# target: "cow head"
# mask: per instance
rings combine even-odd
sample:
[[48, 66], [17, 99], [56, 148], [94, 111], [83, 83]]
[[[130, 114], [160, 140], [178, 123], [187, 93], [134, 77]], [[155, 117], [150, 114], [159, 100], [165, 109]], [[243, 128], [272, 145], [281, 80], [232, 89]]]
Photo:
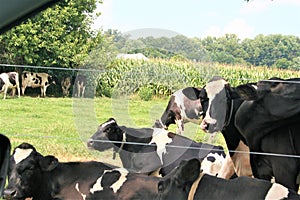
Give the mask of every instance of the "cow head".
[[223, 130], [224, 127], [227, 126], [232, 118], [234, 105], [233, 102], [234, 99], [240, 99], [240, 102], [247, 100], [253, 100], [257, 99], [257, 92], [255, 83], [251, 83], [240, 85], [235, 88], [232, 88], [227, 81], [220, 77], [216, 76], [208, 82], [206, 86], [202, 90], [200, 94], [200, 100], [203, 108], [204, 118], [200, 126], [203, 129], [211, 133]]
[[48, 80], [49, 84], [53, 84], [52, 83], [56, 85], [58, 83], [59, 83], [58, 79], [54, 74], [53, 76], [49, 75], [48, 78]]
[[9, 167], [8, 178], [8, 186], [5, 188], [4, 193], [5, 198], [12, 199], [18, 199], [33, 198], [42, 199], [48, 196], [41, 188], [45, 182], [42, 180], [46, 177], [42, 177], [44, 172], [53, 170], [58, 164], [58, 160], [52, 156], [43, 156], [39, 153], [36, 150], [33, 146], [27, 143], [23, 143], [15, 148], [11, 157]]
[[208, 82], [206, 86], [202, 90], [200, 96], [201, 101], [204, 113], [204, 118], [201, 124], [201, 128], [211, 133], [216, 132], [222, 130], [225, 124], [228, 117], [228, 113], [231, 107], [230, 87], [227, 81], [220, 77], [215, 77]]
[[99, 126], [95, 134], [91, 136], [91, 137], [87, 143], [87, 145], [90, 149], [94, 149], [100, 151], [104, 151], [108, 149], [113, 148], [116, 146], [120, 146], [120, 144], [115, 144], [109, 141], [120, 141], [120, 143], [123, 139], [123, 132], [120, 128], [115, 120], [116, 119], [110, 118], [105, 122], [99, 125]]
[[177, 167], [161, 181], [158, 184], [159, 199], [171, 200], [176, 199], [187, 199], [192, 185], [197, 178], [199, 177], [200, 169], [200, 162], [196, 159], [191, 159], [193, 160], [185, 161], [181, 161], [181, 162], [178, 167]]

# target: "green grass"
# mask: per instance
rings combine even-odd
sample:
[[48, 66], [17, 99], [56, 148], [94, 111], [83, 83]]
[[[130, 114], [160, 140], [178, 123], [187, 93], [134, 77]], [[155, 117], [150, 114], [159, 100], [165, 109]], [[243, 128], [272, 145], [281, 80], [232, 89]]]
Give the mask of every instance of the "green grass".
[[[86, 140], [97, 130], [97, 126], [111, 117], [115, 118], [119, 125], [123, 125], [131, 127], [151, 127], [155, 120], [160, 117], [166, 106], [168, 99], [155, 98], [150, 101], [143, 101], [137, 97], [113, 99], [103, 97], [92, 99], [87, 98], [83, 99], [61, 98], [39, 98], [23, 97], [14, 99], [10, 98], [0, 101], [0, 133], [4, 134], [10, 138], [13, 148], [23, 142], [28, 142], [35, 146], [38, 151], [45, 155], [54, 155], [62, 161], [87, 160], [99, 160], [113, 164], [121, 165], [119, 160], [112, 160], [112, 151], [102, 153], [86, 149]], [[189, 123], [186, 127], [185, 135], [191, 138], [206, 142], [209, 135], [200, 131], [197, 125]], [[214, 143], [226, 146], [220, 133]], [[171, 125], [169, 130], [175, 131], [175, 125]]]

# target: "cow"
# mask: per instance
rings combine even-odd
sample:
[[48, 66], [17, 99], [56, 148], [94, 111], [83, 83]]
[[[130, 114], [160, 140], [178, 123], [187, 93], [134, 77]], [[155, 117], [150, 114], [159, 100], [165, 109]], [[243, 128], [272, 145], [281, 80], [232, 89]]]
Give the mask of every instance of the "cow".
[[69, 93], [72, 85], [73, 85], [72, 81], [72, 77], [64, 77], [61, 82], [61, 86], [63, 94], [63, 97], [65, 97], [69, 96]]
[[74, 83], [76, 90], [74, 92], [74, 96], [77, 97], [84, 97], [85, 90], [87, 83], [87, 79], [85, 75], [78, 74], [75, 79]]
[[259, 179], [247, 177], [238, 177], [234, 179], [228, 180], [209, 175], [204, 173], [200, 169], [201, 165], [198, 159], [192, 159], [188, 161], [182, 161], [178, 167], [174, 169], [171, 173], [158, 183], [158, 199], [168, 200], [179, 199], [212, 199], [210, 200], [219, 199], [241, 199], [245, 200], [260, 199], [288, 199], [299, 200], [300, 196], [294, 191], [287, 188], [282, 185]]
[[[158, 194], [158, 186], [157, 188], [158, 183], [161, 179], [157, 177], [140, 174], [132, 173], [123, 168], [116, 168], [111, 170], [105, 170], [103, 174], [97, 178], [96, 182], [90, 187], [88, 194], [82, 193], [82, 196], [87, 200], [118, 200], [122, 199], [135, 200], [137, 199], [150, 200], [156, 199]], [[80, 187], [80, 185], [77, 186]]]
[[[241, 86], [234, 88], [230, 87], [229, 83], [220, 77], [214, 77], [204, 88], [201, 95], [205, 116], [200, 127], [212, 132], [221, 130], [225, 138], [227, 145], [236, 141], [236, 137], [234, 138], [224, 134], [224, 130], [229, 132], [230, 127], [235, 129], [235, 135], [243, 139], [244, 150], [239, 149], [239, 151], [268, 153], [275, 153], [299, 155], [296, 149], [292, 151], [288, 146], [294, 143], [298, 146], [297, 136], [290, 132], [294, 129], [291, 124], [299, 122], [299, 118], [296, 110], [300, 110], [289, 103], [294, 102], [298, 107], [297, 96], [299, 94], [292, 95], [298, 88], [294, 85], [291, 86], [287, 83], [295, 79], [288, 80], [283, 84], [272, 83], [271, 89], [266, 90], [265, 85], [261, 86], [261, 82], [257, 82], [257, 89], [255, 90], [248, 85], [244, 85], [241, 91]], [[272, 168], [272, 172], [256, 165], [258, 156], [250, 155], [246, 153], [243, 155], [247, 156], [247, 167], [250, 162], [250, 168], [255, 169], [255, 176], [260, 173], [260, 177], [269, 177], [274, 175], [276, 182], [284, 184], [285, 186], [298, 191], [298, 185], [295, 181], [299, 172], [299, 158], [290, 158], [291, 162], [286, 162], [285, 158], [278, 158], [281, 162], [275, 162], [274, 159], [269, 159], [268, 166]], [[247, 127], [251, 124], [250, 129], [256, 132], [251, 132], [245, 133], [243, 127]], [[283, 113], [285, 107], [289, 113], [275, 117], [274, 113]], [[274, 138], [281, 138], [276, 141], [283, 148], [274, 147]], [[289, 176], [285, 176], [285, 169], [289, 169]], [[281, 108], [275, 108], [278, 103], [282, 103]], [[282, 164], [286, 165], [284, 169], [278, 170], [278, 168], [282, 168]], [[261, 145], [262, 138], [264, 138], [264, 146]], [[273, 78], [267, 81], [278, 80], [278, 78]], [[253, 93], [250, 97], [246, 95]], [[288, 109], [294, 107], [293, 111]], [[228, 146], [228, 149], [233, 150], [232, 148]], [[265, 123], [269, 126], [264, 127]], [[269, 151], [262, 150], [267, 148]], [[263, 172], [268, 174], [261, 175]], [[257, 113], [254, 117], [253, 113]], [[252, 116], [251, 120], [248, 116]], [[274, 110], [269, 109], [274, 108]]]
[[2, 134], [0, 134], [0, 196], [2, 196], [4, 187], [6, 183], [7, 172], [8, 170], [10, 153], [11, 149], [11, 144], [9, 138]]
[[[209, 157], [215, 156], [214, 160], [222, 161], [222, 156], [224, 159], [225, 155], [223, 148], [220, 146], [217, 147], [209, 144], [197, 143], [190, 139], [170, 132], [160, 128], [131, 128], [123, 126], [118, 126], [116, 119], [111, 118], [99, 125], [98, 129], [95, 134], [91, 136], [87, 143], [88, 148], [100, 151], [104, 151], [113, 148], [113, 152], [118, 152], [124, 168], [134, 172], [151, 174], [153, 172], [162, 168], [159, 173], [163, 176], [170, 172], [178, 163], [181, 160], [196, 157], [203, 160], [209, 153]], [[179, 145], [186, 148], [176, 149], [170, 147], [173, 145]], [[149, 146], [148, 147], [144, 145], [153, 144], [159, 146], [159, 148]], [[148, 154], [148, 157], [144, 157], [142, 153]], [[216, 164], [215, 163], [211, 161], [207, 163]], [[187, 149], [188, 146], [192, 149]], [[193, 151], [193, 149], [198, 148]]]
[[3, 99], [6, 99], [8, 89], [12, 89], [12, 96], [15, 96], [16, 88], [18, 92], [18, 97], [20, 97], [20, 93], [19, 78], [19, 74], [16, 72], [9, 72], [7, 73], [1, 73], [0, 76], [0, 93], [3, 92], [4, 94]]
[[171, 95], [170, 99], [166, 108], [160, 119], [155, 121], [154, 128], [163, 128], [167, 130], [170, 124], [176, 124], [177, 126], [176, 133], [180, 134], [184, 134], [184, 123], [191, 122], [199, 125], [201, 121], [202, 111], [202, 107], [200, 101], [199, 95], [200, 95], [201, 88], [190, 87], [186, 87], [175, 92]]
[[52, 84], [54, 84], [58, 83], [58, 80], [56, 76], [52, 76], [46, 73], [38, 73], [26, 71], [23, 71], [22, 74], [22, 86], [21, 91], [22, 89], [22, 95], [26, 94], [25, 93], [25, 89], [28, 87], [37, 88], [41, 88], [41, 97], [46, 97], [46, 93], [47, 87], [48, 87]]
[[[256, 96], [256, 87], [255, 83], [251, 83], [239, 86], [235, 88], [227, 87], [230, 88], [223, 93], [221, 93], [225, 96], [230, 94], [231, 99], [217, 99], [217, 102], [212, 100], [213, 91], [221, 89], [214, 85], [214, 80], [223, 83], [221, 77], [214, 77], [202, 90], [200, 96], [200, 100], [202, 105], [204, 117], [200, 125], [202, 129], [211, 133], [221, 131], [226, 143], [229, 153], [226, 157], [224, 164], [219, 172], [218, 177], [228, 179], [234, 175], [235, 172], [237, 176], [247, 176], [252, 177], [253, 175], [250, 162], [250, 158], [249, 153], [250, 151], [245, 138], [240, 133], [235, 125], [235, 114], [238, 109], [243, 102], [244, 101], [241, 95]], [[210, 119], [210, 115], [217, 116], [223, 116], [223, 124], [217, 127], [211, 126], [209, 119]], [[210, 111], [210, 106], [215, 104], [219, 106], [222, 105], [218, 110], [214, 109]], [[212, 94], [208, 93], [211, 91]]]
[[197, 158], [202, 162], [203, 170], [207, 173], [213, 175], [217, 175], [220, 169], [225, 158], [225, 154], [224, 150], [222, 146], [216, 146], [200, 142], [196, 142], [190, 139], [180, 135], [169, 132], [162, 132], [162, 133], [155, 135], [152, 139], [149, 145], [143, 146], [141, 150], [137, 154], [133, 154], [132, 161], [132, 165], [134, 169], [141, 173], [144, 172], [158, 172], [158, 175], [165, 176], [169, 173], [183, 160], [188, 160], [193, 158]]
[[14, 149], [9, 166], [9, 177], [8, 184], [4, 191], [4, 197], [7, 199], [25, 199], [27, 198], [48, 200], [57, 199], [73, 199], [71, 200], [97, 199], [155, 199], [158, 193], [157, 186], [159, 178], [155, 177], [151, 177], [144, 175], [130, 173], [125, 169], [110, 165], [105, 163], [92, 161], [84, 162], [60, 162], [53, 156], [43, 156], [30, 144], [26, 143], [22, 143]]

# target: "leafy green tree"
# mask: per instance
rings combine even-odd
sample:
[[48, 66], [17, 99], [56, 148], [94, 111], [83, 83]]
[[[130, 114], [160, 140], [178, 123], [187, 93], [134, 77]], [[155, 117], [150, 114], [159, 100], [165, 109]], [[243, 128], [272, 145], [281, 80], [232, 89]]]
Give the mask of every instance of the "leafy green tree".
[[81, 65], [88, 54], [97, 44], [95, 42], [102, 36], [92, 31], [91, 32], [92, 14], [96, 7], [97, 2], [102, 3], [97, 0], [65, 0], [52, 7], [47, 9], [39, 14], [0, 36], [0, 58], [2, 63], [7, 63], [31, 65], [46, 66], [75, 67]]

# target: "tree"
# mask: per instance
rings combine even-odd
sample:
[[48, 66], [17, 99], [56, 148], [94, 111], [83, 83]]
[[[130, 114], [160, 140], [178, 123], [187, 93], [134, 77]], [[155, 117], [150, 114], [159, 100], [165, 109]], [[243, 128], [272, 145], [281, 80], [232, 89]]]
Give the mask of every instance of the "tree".
[[100, 35], [91, 31], [92, 13], [96, 8], [96, 2], [102, 3], [98, 0], [79, 0], [75, 1], [71, 0], [65, 0], [52, 7], [47, 9], [34, 17], [29, 19], [23, 23], [0, 36], [0, 58], [2, 63], [9, 63], [30, 65], [47, 66], [74, 67], [81, 65], [91, 49], [95, 47], [94, 41], [99, 40]]

